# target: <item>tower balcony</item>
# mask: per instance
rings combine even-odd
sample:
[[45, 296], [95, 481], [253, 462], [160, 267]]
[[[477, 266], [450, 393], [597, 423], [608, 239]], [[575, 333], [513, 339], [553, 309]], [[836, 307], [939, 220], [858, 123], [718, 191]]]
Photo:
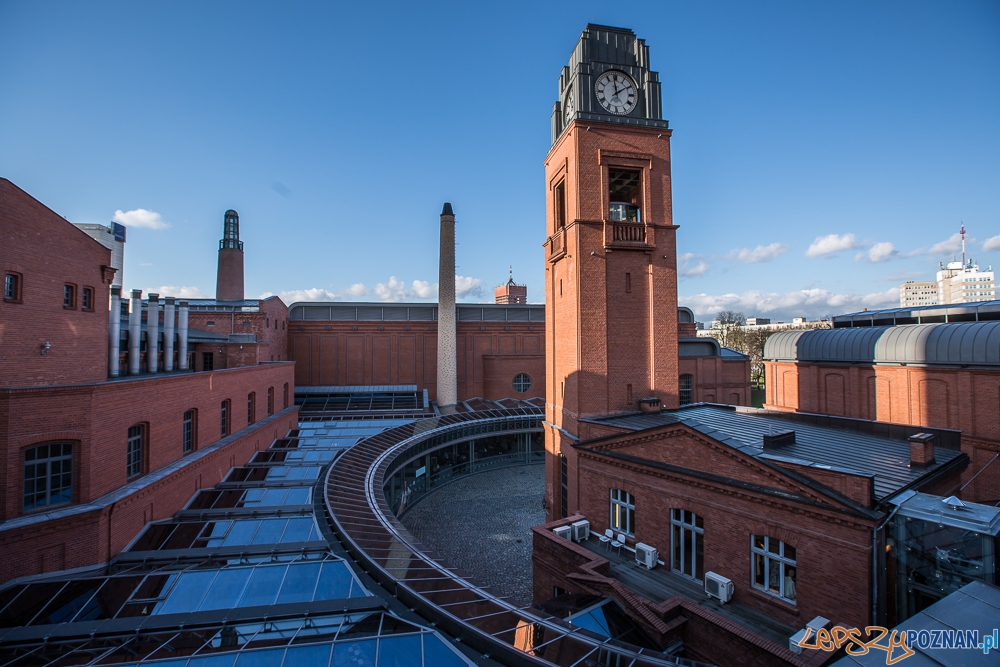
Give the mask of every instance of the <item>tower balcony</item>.
[[566, 237], [565, 228], [560, 228], [554, 235], [549, 238], [548, 243], [548, 261], [553, 263], [566, 254]]
[[606, 248], [621, 248], [650, 249], [655, 247], [654, 236], [645, 223], [621, 220], [606, 220], [604, 224], [604, 244]]

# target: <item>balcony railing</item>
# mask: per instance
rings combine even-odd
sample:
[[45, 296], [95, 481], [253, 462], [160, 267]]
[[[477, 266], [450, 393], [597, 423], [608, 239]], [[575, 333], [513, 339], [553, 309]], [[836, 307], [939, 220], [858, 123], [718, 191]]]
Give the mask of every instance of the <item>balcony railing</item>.
[[654, 247], [647, 234], [647, 226], [642, 223], [619, 221], [606, 221], [605, 226], [605, 247], [626, 247], [641, 248]]
[[549, 238], [549, 261], [555, 261], [566, 253], [566, 238], [565, 229], [559, 229], [553, 236]]

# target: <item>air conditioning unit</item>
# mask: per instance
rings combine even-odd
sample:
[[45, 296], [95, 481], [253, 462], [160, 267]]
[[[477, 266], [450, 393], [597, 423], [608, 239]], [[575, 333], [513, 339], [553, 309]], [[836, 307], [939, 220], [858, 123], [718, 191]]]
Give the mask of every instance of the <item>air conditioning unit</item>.
[[734, 591], [734, 587], [732, 581], [724, 577], [713, 572], [708, 572], [705, 574], [704, 587], [705, 593], [710, 596], [717, 598], [723, 603], [728, 602], [732, 597]]
[[658, 556], [658, 550], [655, 548], [643, 543], [637, 543], [635, 546], [635, 555], [637, 564], [643, 565], [648, 569], [656, 568]]
[[576, 542], [586, 541], [589, 537], [590, 529], [590, 525], [588, 520], [581, 520], [571, 524], [570, 526], [572, 530], [572, 540]]
[[553, 529], [553, 533], [557, 536], [570, 541], [572, 531], [570, 525], [564, 525]]

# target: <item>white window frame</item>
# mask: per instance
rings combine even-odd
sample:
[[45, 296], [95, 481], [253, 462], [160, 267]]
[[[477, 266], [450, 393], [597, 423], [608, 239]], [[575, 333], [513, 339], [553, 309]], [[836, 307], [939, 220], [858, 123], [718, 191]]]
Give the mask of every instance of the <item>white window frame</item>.
[[612, 530], [634, 537], [635, 525], [635, 499], [631, 494], [621, 489], [613, 488], [610, 491], [610, 502], [609, 525]]
[[[671, 547], [670, 558], [671, 570], [683, 576], [702, 582], [704, 578], [704, 561], [700, 578], [697, 568], [697, 551], [700, 540], [704, 559], [704, 518], [691, 511], [684, 510], [679, 508], [671, 508]], [[693, 533], [691, 544], [694, 550], [688, 554], [684, 548], [684, 535], [685, 531]], [[678, 539], [680, 548], [681, 562], [679, 568], [675, 562], [674, 557]], [[686, 565], [690, 565], [693, 575], [687, 571]], [[692, 517], [690, 523], [686, 519], [688, 514]], [[702, 526], [697, 526], [699, 518], [702, 522]]]
[[[776, 538], [760, 534], [751, 534], [751, 572], [750, 576], [751, 586], [755, 589], [776, 597], [789, 604], [796, 604], [798, 580], [797, 549]], [[785, 589], [786, 567], [794, 568], [796, 573], [796, 598], [787, 597]], [[767, 583], [771, 573], [772, 562], [778, 567], [779, 592], [774, 592]], [[762, 587], [756, 583], [756, 572], [758, 557], [760, 557], [763, 564], [764, 583]], [[772, 543], [778, 543], [778, 553], [773, 553], [769, 549]], [[786, 547], [792, 549], [796, 557], [786, 556]], [[756, 538], [763, 538], [763, 547], [756, 546]]]

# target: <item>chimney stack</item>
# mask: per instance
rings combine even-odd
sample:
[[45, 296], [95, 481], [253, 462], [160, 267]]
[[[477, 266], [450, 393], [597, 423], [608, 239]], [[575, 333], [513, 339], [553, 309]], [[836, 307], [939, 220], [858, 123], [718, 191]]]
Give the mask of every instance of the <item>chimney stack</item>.
[[159, 337], [159, 295], [151, 292], [148, 296], [147, 321], [147, 369], [149, 373], [154, 373], [158, 372]]
[[177, 318], [178, 342], [178, 366], [179, 370], [188, 370], [188, 319], [189, 305], [187, 301], [179, 301], [178, 306]]
[[909, 437], [910, 447], [910, 468], [925, 468], [935, 463], [934, 442], [935, 438], [934, 435], [926, 433], [919, 433]]
[[174, 331], [175, 301], [174, 297], [165, 297], [164, 302], [164, 357], [163, 370], [170, 373], [174, 368]]
[[141, 346], [141, 290], [132, 290], [131, 295], [131, 309], [129, 315], [129, 341], [128, 362], [130, 375], [139, 375], [141, 368], [140, 362]]
[[244, 262], [243, 243], [240, 239], [238, 212], [231, 209], [225, 212], [224, 221], [224, 235], [220, 242], [218, 260], [217, 287], [216, 299], [220, 301], [242, 301], [244, 297]]
[[445, 203], [440, 218], [439, 293], [437, 339], [438, 344], [437, 401], [439, 410], [445, 415], [456, 412], [457, 396], [456, 318], [455, 292], [455, 217], [450, 203]]
[[114, 378], [118, 377], [120, 370], [119, 366], [120, 360], [120, 356], [119, 352], [120, 344], [121, 302], [121, 286], [111, 286], [111, 300], [109, 318], [109, 377]]

